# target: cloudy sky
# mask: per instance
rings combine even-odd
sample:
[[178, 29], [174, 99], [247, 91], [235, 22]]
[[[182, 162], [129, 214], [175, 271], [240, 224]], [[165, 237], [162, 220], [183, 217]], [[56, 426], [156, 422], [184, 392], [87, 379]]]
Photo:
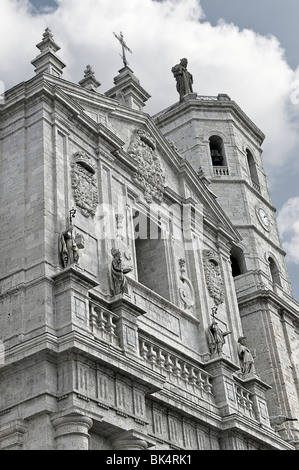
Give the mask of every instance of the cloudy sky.
[[113, 34], [122, 32], [132, 52], [127, 55], [128, 62], [141, 84], [152, 95], [145, 109], [151, 115], [178, 101], [178, 97], [171, 69], [183, 56], [188, 58], [188, 67], [194, 78], [194, 92], [204, 95], [228, 94], [267, 136], [263, 145], [263, 156], [273, 204], [277, 209], [277, 214], [283, 246], [287, 253], [286, 258], [295, 299], [299, 300], [299, 65], [298, 29], [299, 0], [62, 0], [0, 0], [1, 27], [0, 32], [0, 80], [6, 89], [31, 78], [35, 73], [31, 62], [39, 52], [35, 46], [41, 39], [45, 28], [50, 26], [56, 42], [62, 47], [58, 54], [66, 64], [63, 77], [76, 83], [83, 78], [86, 65], [91, 65], [101, 85], [98, 91], [103, 93], [113, 86], [113, 80], [122, 66], [119, 44]]

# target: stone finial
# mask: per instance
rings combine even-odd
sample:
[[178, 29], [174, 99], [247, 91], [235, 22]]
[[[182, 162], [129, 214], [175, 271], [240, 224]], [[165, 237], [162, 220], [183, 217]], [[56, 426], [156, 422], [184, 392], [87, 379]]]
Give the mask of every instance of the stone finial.
[[91, 66], [89, 65], [87, 65], [85, 70], [84, 73], [84, 77], [79, 83], [81, 86], [91, 91], [96, 91], [97, 89], [101, 84], [101, 83], [96, 80], [94, 71], [93, 71]]
[[31, 62], [35, 67], [35, 73], [38, 74], [46, 72], [59, 78], [61, 78], [63, 68], [65, 68], [65, 64], [61, 60], [56, 54], [56, 52], [61, 49], [54, 40], [53, 35], [50, 29], [46, 28], [43, 34], [43, 40], [35, 46], [40, 50], [40, 54]]
[[135, 110], [141, 111], [145, 105], [145, 102], [151, 97], [148, 93], [140, 84], [139, 80], [134, 74], [132, 70], [127, 66], [126, 66], [119, 70], [119, 74], [114, 78], [114, 82], [115, 86], [106, 92], [105, 91], [105, 95], [110, 98], [118, 100], [122, 105]]

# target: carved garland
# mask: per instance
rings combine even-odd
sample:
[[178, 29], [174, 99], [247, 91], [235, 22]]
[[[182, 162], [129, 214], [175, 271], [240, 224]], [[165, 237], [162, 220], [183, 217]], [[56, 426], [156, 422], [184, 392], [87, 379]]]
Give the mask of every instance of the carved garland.
[[224, 289], [219, 262], [219, 258], [216, 252], [212, 250], [203, 250], [204, 258], [204, 265], [206, 281], [208, 289], [210, 295], [214, 300], [216, 306], [224, 302]]
[[98, 204], [98, 192], [95, 174], [95, 170], [91, 158], [82, 151], [77, 151], [74, 155], [73, 161], [71, 164], [72, 169], [71, 172], [71, 179], [75, 202], [77, 207], [79, 207], [82, 213], [86, 217], [94, 217], [96, 208]]
[[136, 171], [132, 178], [136, 185], [142, 189], [145, 197], [146, 201], [150, 203], [154, 200], [160, 203], [162, 200], [165, 187], [165, 175], [158, 157], [156, 150], [156, 142], [149, 133], [142, 129], [138, 129], [134, 134], [128, 152], [133, 159], [136, 165]]

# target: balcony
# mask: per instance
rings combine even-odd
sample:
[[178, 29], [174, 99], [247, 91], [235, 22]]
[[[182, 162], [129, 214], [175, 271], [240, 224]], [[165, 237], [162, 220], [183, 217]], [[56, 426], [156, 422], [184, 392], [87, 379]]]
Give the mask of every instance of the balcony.
[[247, 390], [240, 386], [236, 385], [235, 390], [239, 412], [243, 415], [255, 419], [255, 415], [253, 409], [253, 402], [251, 399], [251, 393]]
[[155, 344], [143, 337], [139, 337], [139, 347], [140, 355], [149, 368], [166, 376], [166, 381], [172, 384], [214, 404], [214, 398], [212, 391], [211, 376], [200, 368], [195, 366], [178, 356]]
[[114, 314], [108, 310], [92, 301], [90, 301], [90, 328], [96, 338], [104, 341], [114, 346], [120, 347], [120, 342], [119, 337], [115, 334], [116, 324], [118, 319], [117, 315]]

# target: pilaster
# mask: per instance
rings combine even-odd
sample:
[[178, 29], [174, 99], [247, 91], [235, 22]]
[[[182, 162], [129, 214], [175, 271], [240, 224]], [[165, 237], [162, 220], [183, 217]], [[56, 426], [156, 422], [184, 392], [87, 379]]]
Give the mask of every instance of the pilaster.
[[55, 283], [54, 288], [55, 301], [56, 319], [56, 328], [63, 334], [78, 327], [85, 329], [89, 331], [89, 304], [88, 291], [98, 285], [98, 282], [93, 278], [88, 275], [81, 269], [75, 265], [73, 265], [52, 277]]
[[266, 426], [271, 427], [270, 422], [268, 411], [267, 402], [265, 396], [265, 392], [272, 388], [258, 377], [253, 373], [243, 375], [242, 385], [251, 393], [251, 399], [253, 403], [253, 408], [256, 419], [262, 424]]
[[213, 376], [212, 385], [213, 383], [212, 391], [221, 416], [225, 416], [234, 413], [238, 413], [238, 406], [235, 388], [235, 379], [234, 375], [239, 368], [238, 366], [220, 356], [208, 362], [205, 366], [205, 370]]

